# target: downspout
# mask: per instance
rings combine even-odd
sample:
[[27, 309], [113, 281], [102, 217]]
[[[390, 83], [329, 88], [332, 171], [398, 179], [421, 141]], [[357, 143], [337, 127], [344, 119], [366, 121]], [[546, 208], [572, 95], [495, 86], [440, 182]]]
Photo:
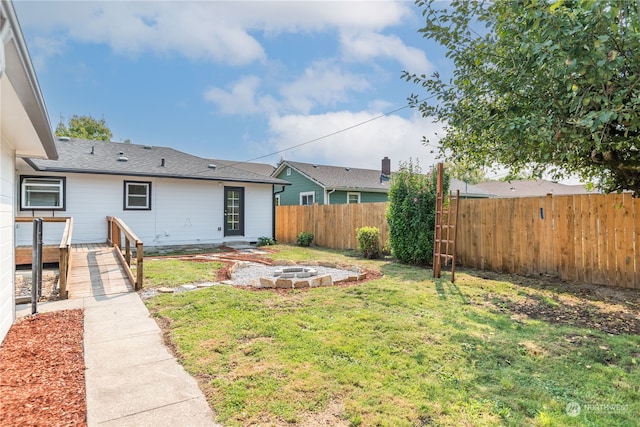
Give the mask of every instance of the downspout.
[[330, 204], [330, 195], [336, 191], [336, 189], [334, 186], [333, 190], [330, 191], [326, 193], [325, 202], [326, 200], [325, 204]]
[[11, 30], [9, 27], [8, 19], [4, 19], [4, 15], [0, 15], [0, 68], [0, 79], [3, 75], [5, 70], [6, 65], [5, 52], [5, 44], [7, 44], [12, 37]]
[[285, 190], [285, 186], [283, 185], [281, 190], [279, 191], [275, 191], [275, 185], [276, 184], [272, 185], [273, 196], [272, 201], [272, 236], [275, 242], [276, 236], [276, 206], [275, 202], [276, 198], [275, 196], [278, 194], [283, 193]]

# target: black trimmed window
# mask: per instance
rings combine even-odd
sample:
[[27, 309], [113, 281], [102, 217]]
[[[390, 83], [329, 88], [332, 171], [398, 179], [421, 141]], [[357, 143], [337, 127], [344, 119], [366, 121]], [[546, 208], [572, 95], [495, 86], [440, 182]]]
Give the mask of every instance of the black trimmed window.
[[21, 199], [20, 210], [65, 210], [66, 177], [39, 176], [20, 176]]
[[124, 201], [123, 210], [151, 210], [151, 182], [128, 181], [124, 181]]

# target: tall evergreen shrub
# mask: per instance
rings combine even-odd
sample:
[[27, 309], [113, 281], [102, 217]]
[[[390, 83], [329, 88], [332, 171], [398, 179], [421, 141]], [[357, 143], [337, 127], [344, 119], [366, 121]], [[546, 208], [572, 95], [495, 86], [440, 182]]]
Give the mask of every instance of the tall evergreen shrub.
[[[389, 239], [393, 255], [401, 262], [416, 265], [431, 265], [433, 257], [436, 195], [436, 178], [435, 173], [423, 174], [418, 163], [411, 160], [405, 163], [400, 163], [400, 169], [392, 178], [389, 193], [389, 206], [387, 212], [387, 219], [389, 226]], [[445, 195], [448, 191], [448, 177], [444, 178]]]

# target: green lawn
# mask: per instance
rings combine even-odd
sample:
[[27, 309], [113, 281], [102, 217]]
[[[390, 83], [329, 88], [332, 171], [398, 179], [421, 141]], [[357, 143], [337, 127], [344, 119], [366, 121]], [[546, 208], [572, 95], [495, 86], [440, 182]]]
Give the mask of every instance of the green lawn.
[[224, 266], [221, 262], [204, 262], [167, 258], [151, 259], [144, 261], [144, 287], [176, 287], [185, 284], [216, 281], [218, 270]]
[[[568, 301], [604, 312], [617, 306], [613, 303], [588, 301], [574, 295], [506, 281], [484, 279], [471, 273], [460, 272], [455, 286], [445, 279], [432, 281], [431, 271], [388, 262], [357, 259], [354, 254], [277, 245], [273, 258], [353, 263], [385, 273], [382, 278], [348, 287], [331, 287], [281, 293], [270, 291], [249, 291], [226, 286], [151, 298], [145, 302], [153, 314], [164, 319], [185, 368], [199, 380], [212, 408], [225, 426], [256, 425], [377, 425], [400, 426], [433, 425], [461, 425], [636, 426], [640, 413], [639, 384], [640, 335], [609, 334], [594, 328], [574, 326], [570, 321], [535, 319], [515, 309], [537, 303], [545, 314]], [[580, 413], [575, 416], [576, 403], [580, 405]]]

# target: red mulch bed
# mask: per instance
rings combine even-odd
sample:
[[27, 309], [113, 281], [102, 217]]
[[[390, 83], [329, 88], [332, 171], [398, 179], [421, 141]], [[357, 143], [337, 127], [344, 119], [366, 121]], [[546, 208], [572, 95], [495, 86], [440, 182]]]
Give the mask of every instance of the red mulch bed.
[[83, 349], [83, 310], [66, 310], [49, 313], [45, 313], [23, 319], [12, 326], [0, 348], [0, 426], [86, 426], [85, 369]]

